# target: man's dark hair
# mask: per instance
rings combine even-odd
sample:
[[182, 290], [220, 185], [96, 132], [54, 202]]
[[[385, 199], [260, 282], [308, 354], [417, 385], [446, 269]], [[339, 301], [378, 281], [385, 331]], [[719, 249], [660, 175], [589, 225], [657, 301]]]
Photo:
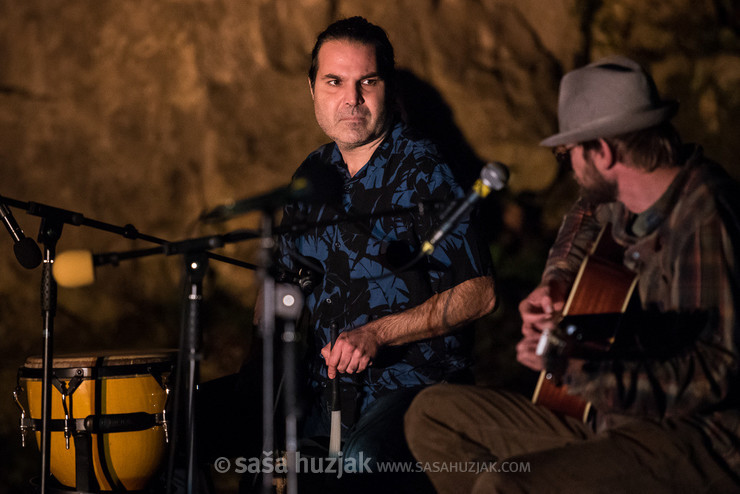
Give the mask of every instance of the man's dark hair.
[[[650, 173], [660, 167], [671, 167], [681, 165], [683, 158], [682, 152], [683, 150], [682, 141], [678, 133], [671, 123], [665, 122], [656, 126], [604, 139], [610, 147], [617, 160], [624, 161], [628, 156], [634, 167]], [[600, 145], [598, 139], [582, 143], [584, 151], [599, 149]]]
[[375, 51], [378, 74], [385, 82], [388, 94], [394, 94], [390, 89], [394, 83], [395, 65], [393, 48], [384, 30], [380, 27], [369, 22], [362, 17], [356, 16], [337, 21], [328, 26], [318, 37], [312, 52], [312, 59], [308, 74], [311, 86], [314, 87], [318, 69], [318, 56], [320, 48], [326, 41], [337, 40], [346, 40], [365, 45], [371, 45], [375, 47]]

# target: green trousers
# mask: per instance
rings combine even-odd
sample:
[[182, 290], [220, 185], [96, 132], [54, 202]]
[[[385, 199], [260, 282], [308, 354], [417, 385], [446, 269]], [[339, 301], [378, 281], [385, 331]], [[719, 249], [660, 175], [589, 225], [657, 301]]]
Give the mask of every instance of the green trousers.
[[607, 493], [659, 493], [740, 492], [735, 475], [727, 470], [708, 446], [704, 433], [690, 419], [653, 421], [640, 419], [598, 434], [578, 419], [559, 416], [540, 406], [533, 405], [529, 398], [517, 394], [471, 386], [440, 384], [421, 391], [405, 415], [405, 431], [410, 448], [417, 460], [417, 468], [426, 472], [439, 493]]

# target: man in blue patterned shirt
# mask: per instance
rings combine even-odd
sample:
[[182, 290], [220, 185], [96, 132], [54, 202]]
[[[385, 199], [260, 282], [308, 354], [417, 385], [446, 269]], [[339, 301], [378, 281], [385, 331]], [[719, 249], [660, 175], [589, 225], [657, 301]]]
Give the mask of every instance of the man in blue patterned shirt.
[[[450, 203], [464, 194], [433, 145], [397, 120], [393, 110], [394, 51], [383, 30], [359, 17], [337, 21], [320, 34], [313, 51], [309, 80], [318, 125], [334, 141], [309, 154], [293, 178], [305, 177], [312, 183], [334, 183], [337, 187], [323, 192], [321, 204], [299, 201], [285, 207], [282, 224], [285, 232], [280, 239], [280, 265], [285, 271], [295, 273], [305, 265], [322, 274], [306, 297], [310, 346], [309, 375], [313, 403], [304, 426], [304, 436], [329, 436], [329, 416], [327, 394], [329, 380], [338, 377], [342, 384], [344, 459], [362, 454], [374, 462], [404, 458], [407, 451], [402, 429], [403, 413], [417, 391], [432, 383], [460, 380], [470, 376], [472, 336], [465, 325], [493, 310], [496, 301], [488, 251], [482, 249], [467, 217], [436, 246], [432, 254], [408, 267], [408, 262], [437, 228], [440, 214], [433, 212], [433, 203]], [[333, 328], [340, 333], [333, 348], [329, 338]]]

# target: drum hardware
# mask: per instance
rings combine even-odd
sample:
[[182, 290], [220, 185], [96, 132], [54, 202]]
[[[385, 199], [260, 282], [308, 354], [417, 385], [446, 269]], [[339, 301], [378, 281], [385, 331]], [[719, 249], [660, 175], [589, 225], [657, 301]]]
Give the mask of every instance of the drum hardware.
[[[268, 214], [267, 205], [263, 209], [263, 227], [259, 234], [243, 230], [231, 233], [173, 243], [139, 233], [131, 224], [121, 227], [87, 219], [83, 214], [32, 202], [25, 203], [6, 198], [5, 202], [10, 205], [25, 209], [31, 214], [42, 218], [38, 241], [44, 244], [44, 251], [41, 298], [43, 324], [43, 342], [41, 400], [41, 431], [39, 435], [41, 460], [40, 494], [47, 494], [47, 481], [50, 477], [51, 435], [52, 417], [52, 377], [54, 318], [56, 313], [57, 287], [52, 275], [56, 246], [65, 223], [75, 226], [84, 225], [121, 235], [130, 239], [142, 239], [163, 246], [159, 251], [165, 255], [186, 254], [185, 266], [207, 265], [208, 258], [255, 270], [254, 265], [211, 253], [210, 249], [220, 247], [229, 242], [236, 242], [251, 238], [261, 238], [265, 254], [274, 246], [272, 214]], [[191, 295], [195, 294], [197, 299], [190, 298], [190, 304], [184, 316], [182, 342], [179, 359], [181, 370], [186, 371], [187, 410], [188, 492], [192, 492], [193, 480], [194, 399], [195, 380], [200, 359], [198, 317], [200, 294], [200, 281], [193, 281], [191, 272]], [[84, 430], [74, 418], [70, 388], [69, 383], [61, 401], [64, 415], [62, 427], [65, 433], [65, 448], [70, 448], [70, 437], [74, 438], [77, 453], [84, 449], [86, 437], [88, 446], [90, 434], [74, 432]], [[270, 341], [264, 364], [265, 368], [272, 367], [272, 338], [274, 334], [275, 303], [274, 280], [271, 286], [267, 280], [270, 276], [265, 268], [262, 278], [269, 287], [264, 293], [272, 306], [265, 312], [263, 321], [273, 321], [261, 328], [266, 340]], [[126, 253], [107, 256], [98, 256], [93, 259], [97, 264], [115, 264], [122, 259], [154, 254], [150, 248], [146, 253], [126, 256]], [[272, 409], [272, 370], [265, 378], [265, 409]], [[162, 428], [166, 436], [170, 436], [168, 423], [163, 413]], [[24, 419], [21, 431], [26, 434], [29, 426]], [[177, 412], [174, 414], [172, 429], [176, 431]], [[272, 482], [269, 473], [265, 479], [267, 489]], [[172, 434], [171, 446], [173, 451], [176, 434]], [[174, 407], [180, 401], [175, 392]], [[265, 418], [265, 423], [272, 426], [271, 418]], [[271, 433], [273, 427], [267, 427], [264, 434]], [[266, 417], [271, 417], [271, 410], [267, 410]], [[264, 259], [267, 268], [271, 261]], [[268, 443], [272, 450], [272, 437]], [[168, 389], [165, 394], [169, 400]]]
[[163, 426], [167, 438], [172, 437], [170, 444], [170, 463], [167, 476], [167, 491], [171, 491], [178, 432], [179, 409], [184, 413], [185, 428], [185, 454], [187, 466], [187, 489], [190, 493], [195, 485], [195, 391], [199, 374], [199, 365], [202, 358], [201, 347], [202, 335], [200, 325], [200, 306], [202, 302], [202, 284], [208, 265], [208, 260], [213, 259], [247, 268], [254, 269], [254, 265], [212, 254], [209, 249], [221, 247], [228, 242], [235, 242], [250, 238], [256, 238], [256, 234], [245, 229], [227, 234], [195, 238], [173, 243], [166, 243], [159, 248], [148, 249], [118, 253], [91, 255], [93, 265], [116, 264], [121, 260], [148, 256], [158, 254], [169, 255], [182, 254], [184, 269], [183, 284], [186, 288], [183, 298], [183, 305], [180, 340], [173, 405], [174, 410], [171, 429], [175, 434], [170, 434], [170, 425]]
[[[70, 419], [52, 419], [49, 424], [53, 432], [70, 430], [70, 435], [85, 433], [92, 434], [103, 434], [146, 430], [158, 426], [163, 427], [164, 421], [164, 413], [151, 414], [143, 412], [130, 412], [132, 413], [109, 414], [100, 416], [89, 415], [84, 418]], [[23, 433], [32, 432], [41, 432], [41, 420], [33, 419], [22, 415], [21, 422], [21, 429]]]
[[[62, 397], [61, 401], [55, 401], [54, 416], [46, 425], [52, 433], [51, 472], [61, 484], [85, 492], [98, 492], [102, 490], [137, 489], [144, 488], [158, 468], [166, 453], [166, 398], [169, 394], [169, 379], [174, 367], [173, 351], [152, 355], [64, 356], [56, 358], [52, 386]], [[38, 416], [39, 381], [41, 376], [39, 357], [29, 357], [18, 373], [18, 382], [13, 395], [22, 415], [20, 426], [23, 444], [28, 432], [39, 434], [44, 423]], [[22, 395], [25, 389], [29, 407], [24, 406]], [[54, 434], [64, 437], [64, 443], [55, 438]]]
[[22, 389], [18, 384], [13, 392], [13, 397], [16, 404], [19, 408], [21, 412], [20, 423], [21, 440], [21, 444], [25, 449], [26, 441], [26, 435], [27, 435], [29, 426], [27, 421], [25, 409], [20, 401], [20, 397], [19, 396]]
[[55, 376], [53, 378], [52, 383], [59, 392], [61, 398], [64, 415], [64, 430], [65, 446], [68, 451], [70, 448], [70, 437], [72, 433], [70, 426], [71, 419], [70, 416], [69, 407], [71, 407], [71, 402], [68, 408], [68, 397], [71, 401], [71, 396], [83, 381], [81, 377], [78, 375], [82, 373], [78, 368], [77, 375], [69, 382], [69, 386]]
[[157, 414], [158, 420], [157, 424], [162, 427], [165, 437], [165, 442], [169, 444], [169, 421], [167, 417], [167, 411], [170, 405], [171, 391], [168, 381], [171, 374], [166, 377], [163, 377], [162, 373], [158, 371], [155, 367], [151, 366], [147, 368], [149, 373], [164, 391], [166, 396], [165, 401], [161, 415]]
[[165, 442], [168, 443], [170, 442], [169, 435], [169, 424], [166, 412], [169, 406], [170, 400], [171, 395], [169, 386], [165, 390], [166, 395], [165, 404], [161, 416], [161, 421], [158, 422], [158, 425], [161, 425], [165, 436]]
[[[82, 225], [117, 234], [129, 239], [139, 239], [164, 246], [165, 254], [178, 253], [173, 251], [167, 251], [168, 241], [140, 233], [131, 223], [122, 227], [86, 218], [83, 214], [34, 202], [25, 202], [3, 196], [2, 200], [6, 205], [26, 210], [29, 214], [41, 217], [42, 221], [39, 230], [38, 241], [44, 245], [41, 287], [41, 304], [43, 324], [42, 337], [43, 361], [43, 369], [41, 401], [40, 462], [40, 473], [39, 490], [40, 494], [47, 494], [47, 484], [50, 474], [51, 431], [48, 426], [51, 415], [51, 404], [53, 345], [54, 323], [57, 298], [57, 286], [52, 275], [52, 267], [55, 260], [56, 245], [61, 236], [64, 224], [78, 226]], [[209, 258], [251, 269], [255, 269], [254, 265], [212, 253], [206, 250], [205, 255]], [[231, 234], [226, 241], [233, 242], [258, 236], [245, 230]], [[167, 422], [163, 417], [163, 428], [167, 437], [169, 437]], [[26, 432], [22, 427], [22, 435]]]

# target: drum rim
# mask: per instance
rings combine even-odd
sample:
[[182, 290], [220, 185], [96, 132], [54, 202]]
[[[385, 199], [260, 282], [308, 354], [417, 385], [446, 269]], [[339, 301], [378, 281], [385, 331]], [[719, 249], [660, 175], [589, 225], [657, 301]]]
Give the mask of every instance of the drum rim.
[[[82, 354], [65, 354], [54, 357], [54, 365], [52, 371], [57, 378], [64, 379], [77, 377], [84, 379], [146, 375], [171, 371], [174, 367], [177, 350], [163, 350], [137, 353], [120, 351], [114, 352], [98, 352], [100, 355]], [[18, 378], [41, 379], [43, 375], [42, 360], [40, 356], [31, 356], [26, 359], [24, 366], [20, 367], [18, 373]], [[79, 360], [78, 365], [74, 365], [74, 360]]]
[[[56, 354], [52, 357], [54, 361], [61, 360], [75, 360], [87, 362], [93, 361], [107, 366], [120, 365], [126, 365], [126, 360], [140, 360], [144, 359], [152, 361], [159, 361], [174, 357], [179, 350], [171, 348], [163, 348], [161, 349], [143, 350], [139, 351], [131, 350], [102, 350], [86, 352], [75, 352]], [[25, 366], [29, 367], [28, 363], [34, 363], [30, 367], [34, 368], [41, 365], [42, 359], [42, 355], [31, 355], [25, 359]], [[85, 367], [88, 365], [72, 365], [68, 367]]]

